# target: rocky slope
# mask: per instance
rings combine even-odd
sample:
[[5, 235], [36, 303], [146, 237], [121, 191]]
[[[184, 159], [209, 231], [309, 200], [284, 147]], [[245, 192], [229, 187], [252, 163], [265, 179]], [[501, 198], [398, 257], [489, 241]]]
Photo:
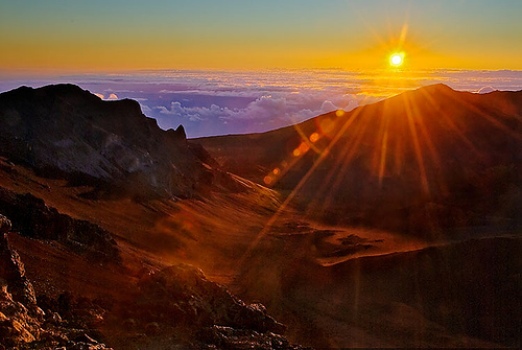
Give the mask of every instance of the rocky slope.
[[[170, 239], [160, 223], [167, 222], [174, 241], [184, 240], [187, 231], [171, 219], [176, 212], [175, 204], [182, 199], [192, 202], [211, 202], [214, 193], [226, 196], [253, 191], [257, 186], [220, 170], [217, 164], [201, 146], [187, 141], [183, 128], [162, 131], [153, 119], [145, 117], [135, 101], [104, 101], [74, 85], [59, 85], [33, 89], [23, 87], [0, 95], [0, 206], [2, 234], [0, 258], [0, 340], [0, 348], [19, 349], [61, 348], [102, 350], [110, 346], [119, 349], [299, 349], [282, 336], [287, 328], [269, 316], [261, 303], [246, 304], [222, 286], [207, 279], [200, 270], [185, 264], [174, 264], [184, 259], [162, 259], [161, 254], [178, 254], [170, 244], [163, 244], [160, 252], [156, 238], [165, 243]], [[21, 251], [19, 256], [11, 247]], [[150, 213], [151, 218], [140, 217]], [[21, 256], [26, 262], [27, 274]]]
[[74, 85], [56, 85], [35, 89], [24, 87], [0, 94], [0, 142], [2, 146], [0, 153], [13, 160], [28, 164], [47, 176], [68, 178], [72, 183], [95, 183], [100, 191], [147, 197], [152, 195], [190, 197], [216, 187], [219, 178], [222, 184], [233, 186], [233, 181], [224, 174], [212, 169], [213, 161], [203, 149], [187, 142], [182, 125], [176, 130], [161, 131], [154, 119], [145, 117], [141, 112], [139, 104], [133, 100], [104, 101]]
[[208, 280], [201, 271], [188, 265], [176, 265], [151, 273], [146, 273], [128, 290], [126, 299], [115, 299], [108, 296], [94, 299], [75, 295], [68, 291], [55, 295], [41, 290], [38, 298], [31, 282], [27, 277], [20, 256], [10, 248], [7, 234], [12, 228], [11, 220], [0, 214], [0, 349], [56, 349], [61, 348], [98, 350], [109, 349], [100, 339], [120, 349], [303, 349], [299, 346], [291, 345], [283, 334], [287, 328], [269, 316], [262, 304], [247, 305], [219, 285]]
[[83, 349], [96, 350], [109, 349], [103, 344], [86, 334], [92, 331], [63, 319], [58, 312], [47, 309], [47, 313], [40, 307], [32, 284], [26, 276], [24, 265], [17, 252], [11, 249], [8, 242], [7, 235], [11, 228], [11, 222], [4, 216], [0, 214], [0, 349], [36, 349], [65, 347], [78, 350]]

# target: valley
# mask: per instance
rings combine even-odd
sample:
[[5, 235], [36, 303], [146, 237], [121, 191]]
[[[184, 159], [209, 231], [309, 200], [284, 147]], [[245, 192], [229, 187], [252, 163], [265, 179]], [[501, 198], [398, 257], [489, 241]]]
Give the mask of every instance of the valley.
[[[99, 315], [87, 323], [90, 334], [111, 347], [123, 349], [218, 348], [244, 348], [251, 345], [261, 348], [442, 347], [516, 347], [520, 345], [520, 272], [522, 268], [522, 244], [520, 224], [521, 185], [519, 169], [522, 141], [522, 102], [520, 93], [470, 96], [436, 85], [340, 116], [332, 114], [320, 116], [300, 125], [262, 134], [186, 140], [180, 131], [161, 131], [148, 121], [135, 128], [102, 118], [107, 102], [89, 110], [80, 108], [85, 94], [70, 87], [51, 104], [52, 118], [91, 119], [94, 132], [61, 130], [57, 135], [39, 134], [37, 129], [11, 138], [4, 127], [3, 140], [11, 140], [0, 157], [0, 187], [8, 198], [29, 193], [61, 214], [90, 223], [111, 234], [120, 257], [106, 260], [88, 255], [89, 246], [72, 249], [69, 242], [20, 234], [22, 223], [11, 218], [13, 226], [6, 238], [11, 249], [18, 252], [39, 300], [47, 301], [46, 307], [60, 309], [51, 302], [66, 295], [89, 300]], [[4, 124], [23, 119], [21, 110], [16, 119], [8, 102], [0, 112]], [[129, 104], [116, 120], [140, 120], [140, 114]], [[81, 146], [63, 149], [55, 141], [68, 136]], [[49, 148], [45, 142], [54, 142], [52, 162], [40, 155]], [[276, 180], [264, 179], [277, 168], [283, 173]], [[6, 215], [13, 202], [3, 201], [0, 213]], [[36, 156], [19, 159], [19, 147]], [[422, 120], [409, 124], [408, 109]], [[163, 138], [170, 148], [166, 152], [158, 140]], [[111, 175], [98, 177], [100, 168]], [[385, 129], [394, 119], [393, 132]], [[76, 166], [90, 161], [88, 168]], [[317, 132], [316, 143], [309, 137]], [[167, 196], [162, 188], [169, 184]], [[473, 147], [478, 157], [470, 156]], [[145, 136], [139, 133], [147, 125]]]

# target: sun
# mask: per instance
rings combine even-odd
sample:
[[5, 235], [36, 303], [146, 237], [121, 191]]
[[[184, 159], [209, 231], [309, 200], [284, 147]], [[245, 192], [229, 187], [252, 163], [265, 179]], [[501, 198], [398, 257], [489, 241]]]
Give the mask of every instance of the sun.
[[393, 52], [389, 57], [389, 64], [393, 67], [399, 67], [403, 65], [405, 56], [404, 52]]

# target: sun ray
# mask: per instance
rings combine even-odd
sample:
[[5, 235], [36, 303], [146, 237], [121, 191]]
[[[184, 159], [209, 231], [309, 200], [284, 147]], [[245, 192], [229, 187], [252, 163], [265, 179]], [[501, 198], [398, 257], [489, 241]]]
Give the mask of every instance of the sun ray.
[[[445, 112], [440, 114], [440, 117], [442, 117], [449, 127], [451, 131], [455, 132], [460, 139], [469, 149], [471, 151], [477, 156], [479, 156], [479, 152], [469, 139], [456, 125], [451, 116]], [[435, 101], [434, 97], [424, 90], [420, 90], [433, 108], [438, 108], [439, 104]]]
[[[436, 148], [433, 142], [432, 137], [426, 126], [427, 121], [425, 117], [424, 119], [421, 115], [421, 110], [419, 107], [420, 100], [419, 102], [418, 99], [412, 103], [412, 107], [414, 110], [415, 115], [419, 115], [421, 117], [417, 119], [417, 124], [423, 140], [425, 148], [427, 148], [427, 154], [432, 159], [425, 159], [430, 162], [431, 167], [430, 168], [438, 174], [432, 174], [431, 180], [433, 186], [437, 180], [437, 182], [441, 190], [446, 191], [443, 176], [440, 172], [442, 165], [438, 150]], [[431, 121], [434, 123], [440, 123], [440, 119], [438, 118]]]
[[414, 113], [411, 103], [407, 95], [402, 95], [402, 99], [404, 103], [406, 113], [407, 123], [410, 133], [411, 137], [411, 141], [413, 144], [413, 148], [417, 164], [419, 168], [419, 178], [422, 190], [425, 195], [429, 197], [430, 193], [430, 190], [425, 167], [423, 154], [418, 135], [415, 122], [416, 119]]
[[349, 118], [346, 118], [337, 131], [328, 145], [319, 155], [318, 159], [300, 180], [276, 211], [267, 221], [260, 232], [258, 232], [241, 257], [238, 261], [238, 270], [236, 274], [240, 273], [239, 269], [243, 266], [243, 262], [247, 259], [263, 238], [270, 230], [307, 182], [319, 166], [323, 163], [330, 153], [331, 149], [337, 144], [346, 131], [353, 123], [359, 113], [360, 109], [356, 109], [351, 112]]
[[386, 166], [387, 150], [388, 131], [389, 130], [385, 129], [384, 134], [382, 138], [381, 145], [380, 159], [379, 168], [379, 188], [382, 188], [382, 183], [384, 176]]
[[[341, 153], [336, 155], [338, 160], [341, 160], [331, 168], [328, 175], [320, 188], [319, 188], [318, 193], [329, 193], [330, 195], [325, 198], [317, 198], [316, 203], [318, 199], [323, 207], [328, 207], [334, 199], [334, 194], [345, 178], [345, 177], [348, 172], [348, 168], [356, 155], [365, 134], [366, 129], [369, 124], [367, 120], [363, 120], [357, 117], [359, 113], [356, 113], [351, 117], [352, 119], [349, 124], [350, 126], [357, 119], [358, 123], [353, 125], [354, 129], [350, 135], [354, 136], [348, 139], [349, 143], [344, 146]], [[315, 206], [310, 205], [310, 210], [314, 210]], [[337, 143], [343, 138], [339, 138], [336, 142]]]

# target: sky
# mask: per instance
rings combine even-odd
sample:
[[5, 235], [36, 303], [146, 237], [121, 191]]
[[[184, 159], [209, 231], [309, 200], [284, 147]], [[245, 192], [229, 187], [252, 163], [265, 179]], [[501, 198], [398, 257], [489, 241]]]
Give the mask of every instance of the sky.
[[[73, 83], [105, 99], [133, 98], [140, 103], [143, 113], [158, 120], [160, 127], [167, 129], [183, 124], [189, 137], [261, 132], [292, 124], [337, 109], [349, 110], [408, 90], [435, 83], [444, 83], [455, 89], [481, 93], [496, 90], [522, 90], [522, 0], [259, 0], [147, 0], [78, 1], [60, 0], [0, 0], [0, 93], [23, 85], [35, 87], [56, 83]], [[388, 60], [393, 52], [400, 52], [405, 61], [399, 67], [391, 67]]]
[[299, 69], [307, 68], [378, 69], [385, 65], [390, 51], [403, 50], [407, 56], [406, 65], [416, 69], [522, 69], [522, 20], [522, 0], [327, 0], [273, 0], [255, 1], [233, 0], [156, 0], [143, 1], [121, 0], [104, 1], [32, 0], [0, 0], [0, 71], [29, 71], [33, 74], [45, 72], [99, 72], [144, 69]]

